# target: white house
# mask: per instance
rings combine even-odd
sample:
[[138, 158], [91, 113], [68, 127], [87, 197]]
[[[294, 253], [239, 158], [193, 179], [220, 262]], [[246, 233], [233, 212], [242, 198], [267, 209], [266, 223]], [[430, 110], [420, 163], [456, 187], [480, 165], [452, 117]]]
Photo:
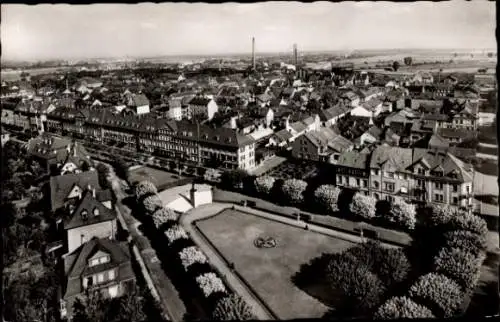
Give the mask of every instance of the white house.
[[128, 106], [132, 108], [137, 115], [144, 114], [146, 114], [150, 112], [150, 103], [146, 96], [143, 94], [134, 94], [129, 97], [128, 104]]
[[376, 116], [382, 112], [383, 110], [383, 102], [377, 99], [378, 98], [374, 98], [356, 107], [352, 110], [351, 111], [351, 115], [355, 116], [366, 117], [371, 117]]
[[181, 103], [182, 99], [180, 98], [174, 99], [176, 98], [169, 100], [169, 104], [168, 117], [174, 120], [178, 121], [182, 120], [182, 105]]
[[189, 118], [196, 116], [200, 116], [209, 120], [211, 120], [216, 112], [218, 112], [218, 106], [213, 98], [197, 96], [192, 99], [188, 102], [189, 114]]

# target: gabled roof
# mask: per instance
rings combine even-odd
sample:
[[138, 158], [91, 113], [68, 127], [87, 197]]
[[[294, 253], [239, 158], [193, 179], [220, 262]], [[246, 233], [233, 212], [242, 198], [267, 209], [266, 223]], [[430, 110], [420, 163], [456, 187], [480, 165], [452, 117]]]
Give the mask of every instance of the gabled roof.
[[337, 162], [337, 166], [342, 166], [352, 168], [362, 169], [366, 169], [369, 165], [369, 153], [362, 153], [355, 151], [346, 151], [341, 154]]
[[272, 135], [276, 138], [281, 142], [287, 141], [291, 139], [293, 137], [292, 134], [285, 129], [283, 129], [279, 131], [273, 134], [275, 135]]
[[298, 133], [302, 133], [301, 132], [306, 130], [307, 126], [301, 121], [297, 121], [290, 124], [290, 127], [295, 131]]
[[[117, 279], [123, 281], [134, 279], [134, 274], [132, 269], [130, 260], [131, 256], [126, 244], [105, 238], [93, 238], [81, 246], [65, 258], [66, 275], [68, 279], [64, 296], [64, 298], [68, 298], [83, 292], [82, 285], [82, 277], [94, 273], [107, 270], [112, 268], [119, 267], [119, 271], [117, 275]], [[92, 267], [89, 267], [88, 260], [99, 251], [110, 255], [110, 262]]]
[[[114, 220], [116, 217], [116, 213], [106, 207], [94, 197], [93, 198], [92, 191], [87, 190], [73, 212], [70, 216], [64, 223], [64, 229], [67, 230], [72, 229], [83, 226], [91, 225], [103, 222], [110, 221]], [[99, 216], [95, 216], [93, 212], [96, 208], [99, 212]], [[83, 217], [81, 213], [87, 211], [87, 218]]]
[[212, 99], [204, 97], [200, 97], [196, 96], [190, 100], [188, 104], [192, 105], [201, 106], [207, 106], [212, 100]]
[[50, 180], [51, 200], [52, 212], [63, 206], [65, 199], [75, 185], [78, 185], [80, 188], [85, 189], [90, 185], [92, 187], [100, 187], [99, 184], [98, 175], [97, 171], [86, 171], [81, 173], [73, 174], [68, 174], [57, 176], [52, 176]]
[[383, 164], [387, 164], [392, 169], [401, 171], [407, 168], [412, 162], [412, 149], [388, 146], [379, 146], [373, 151], [370, 164], [370, 168], [381, 168]]
[[427, 164], [430, 170], [435, 169], [439, 166], [443, 168], [444, 176], [448, 176], [454, 171], [457, 175], [457, 180], [464, 182], [469, 182], [473, 180], [472, 173], [470, 167], [449, 152], [443, 152], [417, 148], [414, 149], [413, 160], [412, 164], [416, 164], [417, 162], [421, 161]]
[[137, 107], [140, 106], [149, 105], [150, 103], [146, 96], [143, 94], [136, 94], [132, 95], [132, 102], [133, 106]]
[[383, 130], [380, 128], [374, 125], [375, 126], [370, 127], [365, 133], [370, 135], [378, 140], [380, 140], [381, 136], [382, 136]]

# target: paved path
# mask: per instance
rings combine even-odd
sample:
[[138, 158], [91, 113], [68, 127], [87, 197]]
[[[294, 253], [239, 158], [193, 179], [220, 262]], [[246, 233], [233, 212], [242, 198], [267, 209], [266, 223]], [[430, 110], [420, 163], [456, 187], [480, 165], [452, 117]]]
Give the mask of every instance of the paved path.
[[160, 297], [161, 306], [166, 310], [169, 320], [176, 322], [183, 321], [186, 310], [184, 304], [180, 298], [177, 291], [170, 280], [163, 271], [161, 264], [157, 259], [154, 251], [149, 242], [138, 229], [141, 222], [131, 215], [131, 211], [127, 206], [123, 205], [122, 200], [129, 196], [122, 190], [121, 180], [116, 175], [110, 166], [110, 173], [108, 178], [111, 184], [117, 200], [115, 205], [120, 223], [126, 227], [130, 234], [128, 241], [134, 241], [139, 249], [144, 262], [151, 276], [151, 278]]
[[226, 264], [225, 259], [221, 257], [217, 251], [211, 246], [192, 224], [194, 221], [209, 217], [225, 209], [232, 206], [228, 204], [213, 203], [200, 206], [189, 211], [181, 216], [179, 220], [182, 225], [190, 235], [193, 240], [207, 256], [210, 260], [210, 262], [225, 279], [232, 289], [244, 299], [253, 309], [255, 316], [261, 320], [271, 320], [275, 319], [272, 313], [266, 310], [265, 306], [260, 301], [253, 293], [253, 291], [247, 288], [243, 281], [241, 281], [237, 275], [232, 272]]

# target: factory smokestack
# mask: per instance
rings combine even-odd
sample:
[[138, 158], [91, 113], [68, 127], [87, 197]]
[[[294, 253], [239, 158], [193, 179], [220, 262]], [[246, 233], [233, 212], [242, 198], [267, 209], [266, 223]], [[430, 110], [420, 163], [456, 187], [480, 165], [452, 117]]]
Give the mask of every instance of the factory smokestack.
[[293, 51], [294, 59], [293, 63], [296, 67], [298, 63], [298, 61], [297, 45], [297, 44], [294, 44], [293, 47]]
[[252, 37], [252, 67], [254, 71], [256, 69], [255, 56], [255, 39], [256, 38]]

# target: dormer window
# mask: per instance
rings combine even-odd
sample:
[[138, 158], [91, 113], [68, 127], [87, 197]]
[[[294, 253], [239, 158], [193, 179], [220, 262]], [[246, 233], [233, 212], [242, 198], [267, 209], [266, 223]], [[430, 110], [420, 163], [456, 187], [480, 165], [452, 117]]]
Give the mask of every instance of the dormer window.
[[98, 266], [96, 265], [104, 264], [110, 262], [110, 257], [106, 255], [107, 256], [101, 256], [96, 258], [92, 258], [89, 262], [89, 267]]
[[80, 214], [83, 220], [87, 220], [88, 218], [88, 211], [86, 210], [82, 210]]
[[100, 215], [99, 210], [97, 207], [93, 209], [93, 215], [95, 216], [99, 216]]

